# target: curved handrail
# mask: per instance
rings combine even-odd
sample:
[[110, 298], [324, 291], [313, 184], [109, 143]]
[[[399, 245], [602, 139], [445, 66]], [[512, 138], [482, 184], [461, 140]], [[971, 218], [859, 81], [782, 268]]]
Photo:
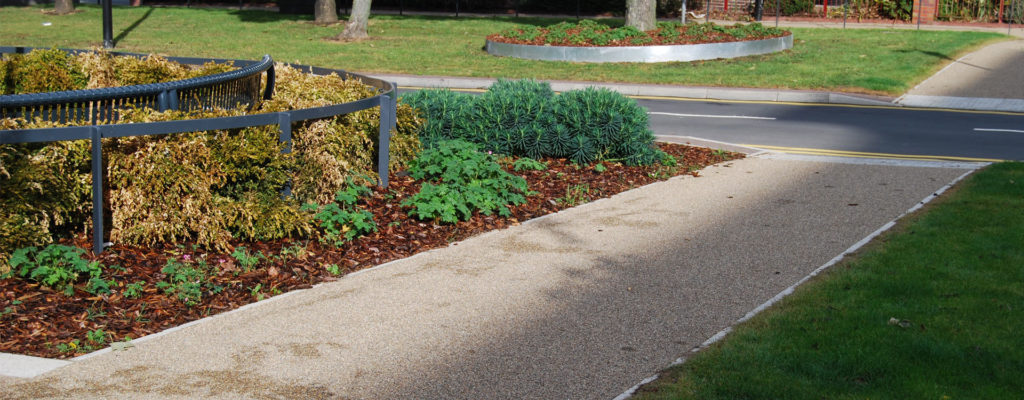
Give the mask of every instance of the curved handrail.
[[[322, 118], [350, 113], [380, 106], [377, 164], [380, 186], [388, 187], [388, 174], [390, 131], [396, 127], [397, 97], [397, 85], [388, 81], [339, 70], [300, 65], [291, 65], [295, 68], [317, 74], [336, 73], [344, 79], [355, 78], [379, 90], [375, 96], [350, 102], [312, 108], [269, 113], [258, 113], [241, 116], [126, 124], [100, 124], [88, 126], [74, 126], [51, 128], [0, 130], [0, 144], [31, 143], [71, 140], [91, 140], [92, 147], [93, 251], [98, 254], [104, 249], [102, 147], [100, 141], [104, 138], [169, 134], [207, 130], [228, 129], [277, 124], [280, 129], [280, 141], [288, 144], [291, 140], [291, 124], [298, 121]], [[199, 64], [209, 61], [230, 61], [206, 59], [186, 59], [167, 57], [173, 61], [188, 60], [190, 64]], [[268, 70], [268, 81], [273, 82], [273, 68]], [[290, 152], [290, 146], [286, 146], [283, 152]], [[249, 63], [243, 60], [230, 60], [242, 63]], [[8, 48], [0, 47], [0, 52]]]
[[[262, 60], [258, 63], [235, 70], [217, 74], [175, 81], [117, 87], [38, 93], [33, 93], [9, 95], [0, 95], [0, 107], [31, 107], [52, 104], [107, 100], [126, 97], [136, 97], [156, 95], [172, 90], [185, 90], [223, 83], [243, 78], [272, 69], [274, 62], [269, 55], [264, 55]], [[268, 86], [264, 93], [264, 99], [269, 99], [274, 86]]]
[[[271, 98], [274, 90], [274, 61], [269, 55], [265, 55], [261, 61], [248, 63], [239, 69], [216, 74], [174, 81], [117, 87], [9, 95], [0, 95], [0, 117], [22, 117], [28, 119], [35, 117], [63, 122], [69, 119], [87, 120], [96, 123], [102, 121], [115, 122], [120, 116], [115, 110], [129, 104], [157, 109], [163, 111], [170, 109], [176, 110], [245, 104], [251, 107], [257, 105], [260, 97], [266, 101]], [[31, 49], [23, 48], [0, 47], [0, 53], [7, 52], [23, 53]], [[260, 96], [260, 75], [267, 72], [267, 85]], [[120, 56], [142, 57], [143, 55], [116, 53]], [[63, 51], [74, 54], [83, 51], [63, 49]]]

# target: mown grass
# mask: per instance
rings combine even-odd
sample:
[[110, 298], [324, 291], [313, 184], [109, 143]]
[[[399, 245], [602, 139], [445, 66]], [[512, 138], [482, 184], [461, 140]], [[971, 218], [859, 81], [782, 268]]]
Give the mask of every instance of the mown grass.
[[[114, 32], [119, 50], [170, 55], [256, 59], [266, 53], [278, 60], [367, 72], [454, 76], [524, 78], [741, 87], [836, 90], [899, 95], [966, 51], [1006, 36], [992, 33], [889, 30], [794, 29], [795, 49], [778, 54], [706, 62], [644, 64], [632, 63], [602, 64], [532, 61], [489, 56], [483, 49], [485, 35], [524, 25], [548, 25], [560, 21], [555, 19], [497, 17], [485, 18], [410, 16], [373, 16], [369, 30], [372, 40], [344, 43], [324, 40], [341, 32], [342, 26], [317, 26], [310, 23], [311, 17], [255, 10], [167, 7], [118, 7], [114, 9]], [[79, 6], [80, 13], [66, 16], [45, 15], [39, 7], [0, 7], [0, 33], [6, 45], [88, 48], [102, 43], [101, 12], [96, 6]]]
[[[766, 312], [741, 325], [724, 340], [697, 354], [683, 365], [669, 370], [664, 377], [645, 389], [638, 399], [847, 399], [1007, 399], [1024, 397], [1024, 252], [1024, 163], [996, 164], [970, 178], [963, 187], [881, 239], [850, 261], [837, 266]], [[892, 317], [904, 324], [889, 324]]]

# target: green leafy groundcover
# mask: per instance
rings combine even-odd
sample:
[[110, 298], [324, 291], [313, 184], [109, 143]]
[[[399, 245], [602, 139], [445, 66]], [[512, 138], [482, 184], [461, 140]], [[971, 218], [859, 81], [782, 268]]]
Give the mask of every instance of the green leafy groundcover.
[[[332, 118], [298, 122], [293, 125], [293, 151], [283, 155], [277, 126], [112, 139], [103, 142], [107, 166], [108, 215], [113, 219], [111, 239], [123, 243], [148, 245], [190, 239], [208, 248], [227, 250], [234, 239], [267, 240], [288, 237], [318, 235], [311, 211], [300, 209], [304, 203], [329, 204], [350, 177], [364, 176], [373, 181], [379, 110], [375, 108]], [[42, 245], [89, 229], [91, 204], [90, 146], [88, 141], [65, 141], [45, 143], [0, 145], [0, 266], [15, 249]], [[209, 64], [195, 69], [156, 57], [116, 57], [101, 51], [71, 57], [60, 50], [37, 50], [29, 54], [0, 60], [4, 88], [10, 92], [66, 90], [158, 82], [221, 72], [234, 68], [224, 64]], [[336, 75], [322, 76], [309, 75], [284, 65], [278, 65], [275, 98], [264, 102], [258, 112], [275, 112], [348, 102], [375, 95], [378, 90], [355, 80], [344, 80]], [[419, 152], [418, 131], [423, 119], [410, 106], [399, 104], [397, 130], [391, 137], [391, 168], [400, 169]], [[123, 114], [124, 122], [133, 123], [239, 115], [249, 112], [241, 109], [188, 112], [127, 109]], [[28, 129], [60, 126], [51, 122], [0, 118], [0, 129]], [[293, 196], [284, 198], [279, 194], [287, 184]], [[27, 81], [46, 84], [31, 86]]]
[[615, 28], [592, 20], [584, 20], [575, 24], [566, 22], [544, 27], [531, 27], [510, 29], [499, 34], [490, 35], [487, 39], [492, 41], [519, 44], [567, 46], [635, 46], [708, 43], [752, 40], [783, 36], [790, 32], [755, 23], [724, 26], [712, 23], [682, 24], [675, 22], [658, 22], [656, 29], [645, 32], [629, 26]]

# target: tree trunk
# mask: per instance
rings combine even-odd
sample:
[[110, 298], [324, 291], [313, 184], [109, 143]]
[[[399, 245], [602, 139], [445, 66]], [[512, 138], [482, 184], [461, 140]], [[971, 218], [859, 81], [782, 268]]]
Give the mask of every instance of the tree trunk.
[[69, 14], [75, 11], [73, 0], [55, 0], [55, 10], [56, 14], [61, 15]]
[[634, 27], [642, 31], [646, 31], [656, 29], [656, 0], [627, 0], [626, 26]]
[[347, 23], [344, 31], [335, 38], [341, 40], [352, 39], [362, 39], [368, 37], [367, 28], [371, 5], [371, 0], [353, 0], [353, 6]]
[[332, 24], [338, 22], [337, 8], [335, 0], [316, 0], [315, 7], [315, 19], [314, 23], [319, 24]]

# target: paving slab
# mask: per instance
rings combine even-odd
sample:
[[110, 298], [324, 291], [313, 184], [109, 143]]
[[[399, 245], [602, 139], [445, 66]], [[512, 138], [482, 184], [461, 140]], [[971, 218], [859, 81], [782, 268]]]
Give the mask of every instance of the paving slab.
[[152, 339], [139, 341], [131, 348], [86, 358], [33, 379], [4, 378], [0, 398], [253, 398], [612, 398], [665, 366], [965, 172], [962, 168], [905, 167], [753, 157], [706, 169], [699, 178], [683, 177], [647, 186], [510, 228], [476, 237], [238, 311], [226, 313]]

